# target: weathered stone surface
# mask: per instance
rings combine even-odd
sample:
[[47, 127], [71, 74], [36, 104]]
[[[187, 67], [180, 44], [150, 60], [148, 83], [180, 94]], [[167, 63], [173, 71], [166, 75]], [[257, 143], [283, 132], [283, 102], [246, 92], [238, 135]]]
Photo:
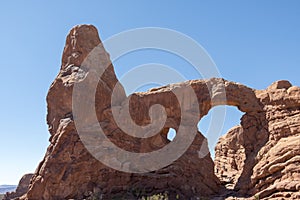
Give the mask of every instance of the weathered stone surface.
[[[299, 159], [300, 151], [300, 88], [292, 85], [287, 81], [277, 81], [270, 86], [265, 90], [255, 92], [258, 99], [263, 107], [263, 117], [257, 118], [258, 115], [250, 116], [256, 120], [248, 121], [249, 117], [247, 113], [241, 118], [241, 125], [229, 131], [229, 133], [222, 137], [216, 147], [216, 162], [215, 160], [216, 173], [218, 177], [230, 180], [235, 190], [242, 194], [255, 195], [261, 199], [277, 199], [281, 196], [281, 199], [299, 199], [300, 179], [300, 164]], [[252, 144], [251, 152], [247, 152], [245, 145], [246, 140]], [[250, 132], [245, 131], [245, 126], [254, 129]], [[246, 180], [243, 176], [244, 171], [249, 171]], [[247, 163], [247, 157], [249, 157], [254, 161]], [[261, 129], [255, 130], [260, 125]], [[234, 163], [239, 163], [238, 168]], [[247, 136], [252, 133], [252, 137]], [[242, 175], [240, 174], [242, 169]]]
[[[96, 28], [90, 25], [81, 25], [73, 28], [67, 38], [62, 60], [61, 70], [51, 86], [47, 97], [48, 109], [47, 121], [51, 135], [50, 144], [43, 160], [39, 165], [33, 177], [28, 191], [21, 199], [43, 200], [54, 199], [83, 199], [96, 194], [104, 199], [120, 198], [137, 199], [139, 196], [168, 191], [172, 200], [178, 195], [182, 199], [194, 199], [202, 197], [221, 199], [235, 197], [246, 197], [258, 195], [262, 198], [276, 198], [281, 195], [285, 198], [297, 197], [299, 189], [299, 136], [300, 88], [293, 86], [286, 81], [280, 81], [273, 84], [265, 90], [260, 91], [252, 89], [237, 83], [231, 82], [218, 78], [207, 80], [194, 80], [153, 89], [147, 92], [133, 94], [127, 98], [122, 85], [118, 82], [108, 55], [101, 44]], [[187, 139], [190, 132], [197, 132], [197, 123], [215, 105], [227, 105], [236, 106], [245, 113], [241, 120], [241, 125], [230, 130], [228, 134], [222, 137], [216, 147], [216, 160], [214, 164], [209, 154], [203, 154], [203, 148], [207, 149], [206, 139], [198, 131], [192, 143], [180, 158], [162, 169], [146, 173], [126, 173], [108, 167], [93, 157], [84, 146], [74, 123], [73, 100], [80, 97], [73, 94], [74, 88], [77, 83], [92, 84], [94, 72], [83, 62], [97, 45], [100, 69], [108, 66], [97, 83], [96, 92], [94, 101], [97, 118], [106, 136], [111, 141], [119, 147], [131, 152], [151, 152], [159, 149], [168, 144], [167, 135], [168, 129], [173, 127], [177, 132], [180, 126], [185, 126]], [[149, 113], [150, 107], [156, 104], [162, 105], [165, 109], [166, 115], [166, 122], [162, 130], [157, 134], [149, 138], [137, 138], [129, 135], [117, 125], [112, 113], [116, 111], [121, 117], [124, 110], [128, 104], [131, 117], [137, 125], [144, 126], [152, 122]], [[82, 122], [86, 125], [88, 131], [92, 132], [94, 123], [91, 114], [86, 116]], [[187, 119], [182, 120], [182, 111], [180, 106], [184, 107]], [[153, 120], [163, 121], [163, 115], [157, 115]], [[126, 162], [116, 159], [115, 162], [126, 166]], [[90, 88], [86, 87], [81, 95], [85, 96]], [[192, 89], [197, 98], [193, 98], [188, 88]], [[179, 102], [174, 94], [178, 94], [183, 103]], [[112, 102], [113, 90], [116, 95]], [[125, 123], [129, 122], [129, 118], [124, 118]], [[194, 108], [198, 108], [200, 112], [194, 112]], [[87, 97], [86, 102], [94, 100]], [[226, 92], [226, 99], [222, 97]], [[128, 168], [132, 167], [130, 162]]]
[[[63, 64], [59, 74], [51, 86], [47, 97], [48, 109], [47, 121], [51, 135], [50, 142], [45, 158], [40, 164], [37, 170], [25, 199], [82, 199], [90, 195], [94, 191], [101, 193], [106, 200], [120, 195], [124, 198], [136, 198], [142, 190], [146, 195], [155, 192], [163, 192], [167, 187], [171, 197], [178, 194], [186, 199], [198, 195], [207, 196], [217, 193], [221, 185], [213, 170], [213, 162], [208, 154], [203, 158], [199, 159], [199, 151], [205, 138], [199, 133], [186, 153], [172, 164], [158, 171], [140, 174], [132, 174], [114, 170], [104, 165], [93, 157], [84, 147], [77, 133], [73, 119], [72, 108], [72, 92], [75, 82], [82, 81], [81, 77], [89, 78], [90, 73], [88, 67], [79, 65], [89, 52], [83, 49], [90, 49], [99, 45], [99, 39], [90, 39], [96, 35], [96, 30], [93, 26], [82, 25], [72, 29], [67, 39], [63, 57]], [[156, 103], [166, 106], [167, 114], [169, 119], [165, 127], [158, 135], [145, 139], [131, 137], [118, 128], [112, 116], [111, 98], [113, 90], [117, 84], [117, 97], [113, 107], [121, 109], [127, 98], [121, 85], [119, 85], [108, 56], [102, 46], [102, 64], [110, 66], [103, 75], [102, 80], [98, 83], [95, 101], [97, 117], [103, 127], [107, 137], [121, 148], [134, 152], [148, 152], [159, 149], [168, 143], [167, 132], [170, 127], [177, 128], [180, 121], [180, 108], [171, 90], [177, 90], [178, 87], [171, 86], [147, 93], [133, 94], [130, 98], [130, 105], [132, 116], [136, 123], [141, 125], [149, 123], [148, 109]], [[180, 90], [185, 91], [185, 87], [192, 85], [200, 96], [202, 93], [205, 97], [205, 109], [201, 107], [207, 113], [210, 102], [205, 81], [194, 81], [180, 85]], [[80, 44], [80, 62], [74, 57], [67, 59], [75, 52], [78, 44]], [[71, 46], [70, 38], [77, 41], [74, 50]], [[200, 116], [196, 116], [196, 120], [193, 128], [197, 131], [197, 124]], [[83, 38], [89, 38], [89, 43], [85, 44]], [[223, 83], [222, 79], [213, 81]], [[80, 36], [87, 33], [90, 37]], [[90, 123], [88, 116], [85, 123]]]
[[215, 150], [215, 161], [214, 159], [215, 167], [215, 172], [218, 177], [222, 182], [229, 189], [233, 189], [239, 178], [244, 168], [244, 163], [246, 158], [245, 151], [243, 146], [244, 142], [242, 136], [243, 130], [241, 126], [236, 126], [230, 129], [228, 133], [220, 138]]
[[16, 198], [21, 196], [25, 194], [28, 190], [29, 185], [32, 177], [33, 177], [33, 174], [26, 174], [20, 179], [22, 180], [20, 180], [15, 192], [9, 192], [5, 194], [4, 199], [4, 200], [8, 200]]

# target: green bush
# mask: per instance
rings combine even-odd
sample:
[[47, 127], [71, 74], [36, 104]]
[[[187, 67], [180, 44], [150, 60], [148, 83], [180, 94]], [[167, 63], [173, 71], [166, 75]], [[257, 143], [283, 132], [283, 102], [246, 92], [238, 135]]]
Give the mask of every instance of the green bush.
[[161, 194], [163, 193], [158, 193], [160, 194], [156, 194], [151, 196], [146, 197], [142, 197], [141, 200], [169, 200], [167, 193]]

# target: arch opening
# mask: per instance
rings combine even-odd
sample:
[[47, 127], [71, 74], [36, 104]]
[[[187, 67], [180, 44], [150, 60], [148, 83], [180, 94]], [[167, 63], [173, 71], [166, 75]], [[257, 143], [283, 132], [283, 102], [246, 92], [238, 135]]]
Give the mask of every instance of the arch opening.
[[[207, 138], [208, 146], [211, 157], [214, 162], [214, 168], [215, 174], [224, 185], [229, 189], [233, 189], [239, 178], [242, 172], [244, 164], [245, 158], [245, 150], [243, 146], [238, 141], [238, 133], [242, 131], [241, 125], [241, 118], [245, 113], [241, 111], [236, 107], [232, 106], [217, 106], [212, 108], [207, 115], [202, 118], [198, 124], [198, 130]], [[218, 116], [222, 114], [223, 116]], [[224, 110], [225, 112], [225, 117], [224, 114]]]
[[176, 130], [172, 128], [169, 128], [167, 135], [167, 139], [170, 141], [173, 141], [174, 137], [175, 139], [176, 134]]

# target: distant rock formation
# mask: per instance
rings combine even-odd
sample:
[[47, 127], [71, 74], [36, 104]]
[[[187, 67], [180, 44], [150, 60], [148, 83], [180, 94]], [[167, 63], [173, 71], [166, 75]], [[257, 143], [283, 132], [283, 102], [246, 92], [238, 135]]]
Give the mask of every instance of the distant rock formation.
[[15, 191], [17, 186], [15, 185], [0, 185], [0, 194], [4, 194], [3, 195], [7, 192], [10, 192]]
[[[50, 133], [50, 145], [43, 160], [39, 165], [33, 177], [27, 193], [19, 199], [37, 200], [74, 199], [84, 199], [94, 195], [100, 199], [136, 199], [142, 195], [147, 195], [167, 191], [171, 199], [195, 199], [204, 197], [209, 199], [242, 198], [250, 198], [255, 195], [259, 198], [276, 199], [280, 196], [284, 199], [300, 199], [300, 175], [300, 88], [292, 85], [287, 81], [277, 81], [265, 90], [255, 90], [234, 82], [230, 82], [220, 78], [215, 78], [208, 80], [194, 80], [153, 89], [147, 92], [133, 94], [127, 98], [122, 85], [118, 82], [108, 55], [102, 45], [95, 27], [91, 25], [81, 25], [73, 28], [68, 35], [62, 58], [62, 65], [59, 73], [51, 86], [47, 97], [48, 109], [47, 121]], [[225, 136], [221, 137], [216, 147], [215, 166], [209, 154], [201, 155], [201, 148], [207, 148], [205, 137], [198, 131], [192, 143], [180, 158], [161, 169], [145, 173], [129, 173], [116, 170], [103, 164], [92, 156], [87, 150], [78, 134], [72, 105], [75, 98], [80, 98], [72, 93], [76, 83], [84, 83], [88, 86], [93, 75], [93, 71], [87, 66], [82, 64], [89, 54], [96, 46], [99, 50], [100, 68], [108, 65], [96, 87], [96, 94], [94, 99], [86, 99], [87, 102], [95, 102], [97, 119], [107, 138], [119, 147], [131, 152], [150, 152], [160, 149], [170, 142], [167, 139], [168, 128], [172, 128], [178, 131], [179, 127], [186, 131], [185, 136], [188, 140], [192, 132], [197, 131], [197, 124], [202, 117], [206, 115], [213, 106], [220, 105], [227, 105], [236, 106], [240, 110], [245, 113], [241, 120], [241, 125], [233, 128]], [[143, 126], [151, 123], [149, 112], [150, 107], [156, 104], [162, 105], [165, 109], [166, 115], [166, 122], [163, 129], [157, 134], [149, 138], [139, 138], [133, 137], [124, 132], [117, 124], [112, 113], [115, 108], [120, 113], [128, 104], [131, 117], [138, 125]], [[84, 119], [86, 134], [92, 133], [95, 123], [88, 114]], [[116, 158], [115, 163], [130, 170], [132, 163]], [[181, 106], [185, 107], [186, 117], [182, 122], [182, 110]], [[163, 115], [156, 115], [154, 120], [164, 121]], [[196, 95], [196, 99], [191, 98], [190, 87]], [[116, 96], [112, 104], [112, 97], [113, 91]], [[226, 100], [221, 96], [226, 91]], [[199, 111], [196, 115], [193, 108], [197, 108]], [[178, 97], [182, 100], [182, 104], [177, 101]], [[123, 118], [126, 123], [128, 118]], [[82, 96], [86, 95], [84, 90]]]
[[28, 186], [29, 188], [30, 181], [33, 175], [34, 174], [26, 174], [20, 179], [22, 180], [20, 180], [15, 192], [7, 192], [4, 197], [4, 200], [8, 200], [13, 199], [19, 197], [23, 195], [28, 191]]

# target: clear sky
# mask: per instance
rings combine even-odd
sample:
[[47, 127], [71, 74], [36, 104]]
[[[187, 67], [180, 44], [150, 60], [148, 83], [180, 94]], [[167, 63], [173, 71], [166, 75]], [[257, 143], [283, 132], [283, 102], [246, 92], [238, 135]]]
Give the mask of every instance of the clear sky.
[[[236, 1], [229, 0], [225, 1], [163, 1], [159, 0], [145, 1], [63, 1], [57, 0], [47, 1], [21, 1], [7, 0], [0, 3], [0, 47], [1, 68], [0, 89], [1, 93], [0, 104], [0, 150], [1, 154], [0, 177], [0, 184], [16, 184], [24, 173], [33, 172], [43, 157], [47, 148], [49, 135], [46, 124], [46, 103], [45, 98], [49, 87], [59, 70], [62, 52], [67, 34], [74, 25], [86, 23], [93, 24], [98, 28], [102, 41], [115, 34], [129, 29], [152, 26], [173, 29], [189, 36], [203, 46], [213, 59], [223, 77], [259, 89], [263, 89], [273, 82], [280, 79], [288, 79], [294, 85], [300, 85], [300, 1], [295, 0], [285, 1], [268, 0]], [[160, 62], [159, 57], [170, 58], [162, 55], [154, 58], [145, 52], [144, 54], [133, 54], [115, 63], [116, 72], [119, 76], [131, 67], [148, 62]], [[239, 122], [240, 113], [231, 108], [224, 127], [224, 132]], [[163, 64], [178, 66], [176, 59]]]

